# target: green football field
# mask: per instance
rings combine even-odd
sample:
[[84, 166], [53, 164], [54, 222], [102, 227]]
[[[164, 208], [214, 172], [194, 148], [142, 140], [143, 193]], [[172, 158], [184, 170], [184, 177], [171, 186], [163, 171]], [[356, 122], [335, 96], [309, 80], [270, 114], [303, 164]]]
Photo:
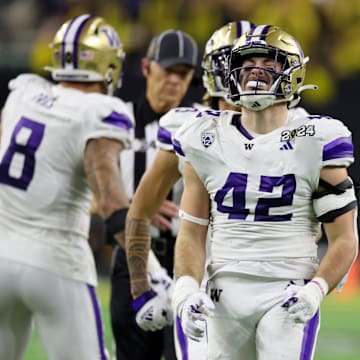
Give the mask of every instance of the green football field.
[[[341, 296], [331, 294], [324, 301], [322, 307], [322, 323], [315, 356], [315, 360], [360, 360], [360, 290], [352, 292], [346, 292]], [[103, 311], [103, 316], [106, 328], [105, 333], [107, 346], [111, 354], [112, 347], [111, 332], [109, 322], [109, 313], [108, 309], [109, 297], [109, 284], [107, 280], [102, 280], [99, 285], [98, 292]], [[32, 339], [24, 360], [48, 360], [43, 350], [36, 332]]]

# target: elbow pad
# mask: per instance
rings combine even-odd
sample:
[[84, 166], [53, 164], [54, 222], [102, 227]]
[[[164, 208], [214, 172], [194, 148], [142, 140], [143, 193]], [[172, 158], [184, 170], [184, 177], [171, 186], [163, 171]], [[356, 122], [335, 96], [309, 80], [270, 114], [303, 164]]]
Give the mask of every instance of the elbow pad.
[[318, 220], [324, 223], [333, 222], [335, 218], [357, 207], [357, 201], [352, 180], [349, 177], [339, 184], [334, 186], [321, 179], [319, 183], [320, 186], [324, 187], [324, 191], [314, 192], [313, 195], [313, 207]]

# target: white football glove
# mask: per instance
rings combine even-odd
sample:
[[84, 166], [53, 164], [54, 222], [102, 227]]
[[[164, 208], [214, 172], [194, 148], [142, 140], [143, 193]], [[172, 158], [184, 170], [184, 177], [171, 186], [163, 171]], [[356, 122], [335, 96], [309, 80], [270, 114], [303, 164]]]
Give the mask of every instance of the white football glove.
[[205, 334], [206, 326], [205, 322], [208, 316], [212, 316], [215, 306], [213, 302], [207, 294], [200, 291], [189, 296], [183, 303], [180, 307], [179, 311], [179, 315], [184, 333], [191, 339], [197, 342], [201, 341], [202, 338]]
[[174, 283], [173, 279], [169, 276], [166, 269], [164, 268], [160, 268], [162, 269], [156, 271], [150, 272], [148, 272], [149, 283], [150, 283], [152, 289], [159, 294], [163, 295], [167, 297], [169, 301], [169, 305], [171, 306], [171, 300], [173, 293]]
[[133, 300], [132, 305], [133, 309], [136, 314], [136, 322], [140, 328], [146, 331], [154, 331], [159, 330], [163, 328], [167, 325], [172, 324], [173, 320], [173, 314], [172, 310], [171, 305], [167, 297], [161, 295], [152, 290], [150, 290]]
[[289, 316], [292, 319], [297, 323], [305, 323], [313, 317], [318, 310], [321, 302], [326, 295], [328, 291], [328, 285], [326, 281], [322, 278], [316, 277], [309, 282], [304, 286], [291, 285], [287, 287], [282, 305], [282, 307], [287, 308]]
[[192, 276], [183, 276], [176, 280], [173, 297], [173, 307], [176, 314], [180, 319], [184, 333], [192, 340], [199, 342], [205, 333], [205, 321], [207, 317], [212, 315], [215, 305], [207, 294], [199, 290], [199, 284]]

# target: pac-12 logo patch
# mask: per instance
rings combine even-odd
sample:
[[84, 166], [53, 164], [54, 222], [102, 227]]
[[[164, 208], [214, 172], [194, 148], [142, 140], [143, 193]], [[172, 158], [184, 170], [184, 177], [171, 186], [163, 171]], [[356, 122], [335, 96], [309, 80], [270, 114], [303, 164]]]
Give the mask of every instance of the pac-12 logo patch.
[[201, 134], [201, 141], [205, 148], [209, 147], [214, 141], [215, 139], [215, 134], [213, 133], [205, 132]]

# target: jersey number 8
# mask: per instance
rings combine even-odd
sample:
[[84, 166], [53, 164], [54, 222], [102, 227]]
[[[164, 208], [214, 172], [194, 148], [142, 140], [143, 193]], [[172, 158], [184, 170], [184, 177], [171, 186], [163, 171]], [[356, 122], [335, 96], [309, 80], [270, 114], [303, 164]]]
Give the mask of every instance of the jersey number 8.
[[[24, 117], [22, 117], [18, 122], [15, 127], [11, 137], [9, 146], [5, 152], [0, 164], [0, 182], [26, 191], [34, 175], [35, 167], [35, 154], [41, 143], [44, 133], [45, 125], [34, 121]], [[21, 164], [21, 167], [17, 164]]]

